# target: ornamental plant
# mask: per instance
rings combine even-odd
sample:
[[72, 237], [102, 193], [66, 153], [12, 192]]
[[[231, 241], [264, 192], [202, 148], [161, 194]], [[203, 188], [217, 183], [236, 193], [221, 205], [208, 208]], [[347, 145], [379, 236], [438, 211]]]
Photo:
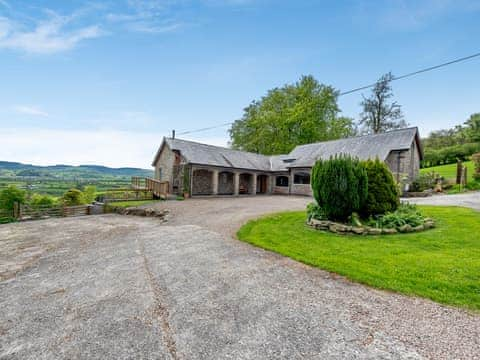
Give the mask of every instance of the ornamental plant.
[[399, 193], [398, 188], [391, 172], [387, 166], [377, 158], [376, 160], [369, 160], [362, 163], [366, 171], [368, 179], [368, 194], [361, 212], [364, 217], [368, 217], [372, 215], [382, 215], [386, 213], [395, 211], [399, 205]]
[[318, 204], [328, 219], [338, 221], [346, 221], [354, 212], [358, 212], [363, 208], [367, 198], [368, 188], [368, 182], [367, 173], [364, 167], [360, 161], [347, 155], [339, 155], [326, 160], [321, 160], [317, 161], [312, 170], [311, 184], [314, 197]]

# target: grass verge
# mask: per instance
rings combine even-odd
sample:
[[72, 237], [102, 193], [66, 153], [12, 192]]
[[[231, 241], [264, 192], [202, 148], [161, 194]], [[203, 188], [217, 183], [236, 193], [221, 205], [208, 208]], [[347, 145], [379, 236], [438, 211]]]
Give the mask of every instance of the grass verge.
[[438, 227], [427, 232], [381, 236], [369, 236], [339, 235], [315, 230], [305, 225], [306, 212], [291, 212], [276, 214], [248, 222], [238, 232], [239, 239], [265, 249], [271, 250], [307, 264], [346, 276], [348, 279], [382, 289], [428, 298], [438, 302], [480, 311], [480, 213], [465, 208], [451, 207], [421, 207], [424, 214], [435, 219]]
[[111, 202], [110, 201], [109, 206], [118, 207], [125, 207], [123, 208], [131, 207], [135, 207], [144, 205], [153, 204], [159, 201], [163, 201], [161, 200], [140, 200], [138, 201], [129, 201]]

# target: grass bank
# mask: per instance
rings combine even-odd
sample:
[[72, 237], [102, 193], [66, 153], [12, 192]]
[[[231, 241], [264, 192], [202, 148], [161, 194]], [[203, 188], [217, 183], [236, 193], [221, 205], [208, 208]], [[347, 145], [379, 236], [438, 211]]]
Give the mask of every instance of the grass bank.
[[[434, 172], [445, 178], [445, 179], [454, 180], [456, 179], [457, 163], [451, 164], [419, 169], [421, 173], [427, 173]], [[467, 167], [467, 173], [469, 181], [473, 181], [474, 165], [472, 161], [462, 163]]]
[[424, 214], [435, 219], [438, 227], [427, 232], [381, 236], [366, 236], [340, 235], [314, 230], [305, 225], [306, 212], [290, 212], [273, 215], [249, 222], [238, 231], [239, 239], [265, 249], [271, 250], [310, 265], [343, 275], [354, 281], [375, 287], [428, 298], [441, 303], [480, 310], [480, 213], [465, 208], [451, 207], [422, 207]]

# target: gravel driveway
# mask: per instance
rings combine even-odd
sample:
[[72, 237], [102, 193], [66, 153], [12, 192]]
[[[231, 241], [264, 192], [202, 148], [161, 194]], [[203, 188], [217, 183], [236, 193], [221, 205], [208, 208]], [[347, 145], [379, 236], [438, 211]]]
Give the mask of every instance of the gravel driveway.
[[169, 225], [160, 225], [156, 219], [110, 215], [40, 221], [0, 226], [0, 359], [227, 359], [411, 359], [420, 358], [443, 359], [476, 359], [480, 353], [480, 316], [420, 299], [372, 289], [350, 282], [339, 276], [322, 271], [235, 240], [229, 235], [247, 219], [272, 211], [302, 209], [310, 199], [291, 197], [259, 197], [255, 198], [194, 200], [161, 203], [172, 209], [173, 216]]
[[468, 207], [476, 210], [480, 210], [480, 192], [469, 192], [464, 194], [444, 195], [434, 195], [430, 197], [422, 198], [413, 198], [405, 199], [406, 201], [418, 204], [428, 205], [449, 206], [457, 206]]

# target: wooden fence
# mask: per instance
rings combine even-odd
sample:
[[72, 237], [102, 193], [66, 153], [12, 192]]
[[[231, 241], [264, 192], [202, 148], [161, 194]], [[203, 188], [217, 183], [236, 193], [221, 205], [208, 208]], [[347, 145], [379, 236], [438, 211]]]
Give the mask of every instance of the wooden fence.
[[106, 203], [112, 202], [127, 201], [152, 200], [154, 197], [152, 192], [146, 189], [113, 189], [105, 191], [101, 196], [97, 197], [99, 201]]
[[162, 182], [158, 180], [150, 178], [145, 178], [145, 185], [147, 190], [151, 191], [154, 196], [156, 197], [167, 196], [169, 191], [169, 182]]
[[131, 185], [133, 189], [146, 189], [146, 178], [140, 177], [132, 177], [131, 180]]
[[55, 217], [73, 217], [89, 215], [91, 214], [92, 205], [66, 206], [61, 205], [53, 206], [34, 206], [22, 204], [16, 204], [13, 214], [15, 220], [19, 221], [34, 220], [50, 218]]

